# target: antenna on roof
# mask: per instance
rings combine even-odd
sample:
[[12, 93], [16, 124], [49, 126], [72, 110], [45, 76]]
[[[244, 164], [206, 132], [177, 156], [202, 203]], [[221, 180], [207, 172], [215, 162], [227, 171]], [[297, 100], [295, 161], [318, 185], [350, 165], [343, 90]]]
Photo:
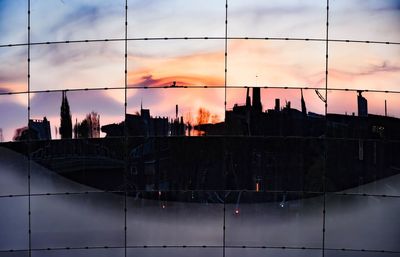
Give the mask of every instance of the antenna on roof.
[[387, 101], [385, 98], [385, 116], [387, 116]]
[[326, 100], [318, 90], [316, 89], [315, 91], [318, 97], [325, 103], [326, 103]]

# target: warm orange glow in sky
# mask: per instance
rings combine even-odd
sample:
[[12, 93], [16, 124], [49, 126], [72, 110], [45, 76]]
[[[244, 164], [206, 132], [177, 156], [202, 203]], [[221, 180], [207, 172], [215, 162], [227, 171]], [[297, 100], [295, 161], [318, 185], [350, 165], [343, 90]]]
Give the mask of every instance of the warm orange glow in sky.
[[[128, 42], [128, 87], [144, 86], [149, 87], [169, 85], [176, 81], [177, 85], [221, 86], [225, 85], [225, 47], [223, 37], [225, 33], [225, 1], [206, 0], [190, 4], [185, 1], [129, 1], [128, 20], [128, 37], [193, 37], [218, 36], [220, 40], [132, 40]], [[227, 86], [250, 86], [325, 87], [325, 42], [303, 41], [230, 39], [227, 46]], [[109, 41], [78, 44], [31, 45], [30, 90], [40, 90], [115, 87], [125, 87], [125, 51], [124, 42]], [[120, 1], [86, 1], [34, 1], [32, 5], [31, 24], [31, 42], [117, 38], [124, 38], [125, 7]], [[305, 0], [299, 1], [230, 0], [228, 11], [228, 36], [253, 37], [274, 37], [325, 38], [326, 7], [324, 1]], [[329, 65], [328, 87], [333, 88], [400, 90], [400, 46], [395, 44], [351, 43], [329, 42]], [[329, 35], [330, 39], [345, 39], [400, 42], [400, 13], [397, 1], [336, 0], [331, 2]], [[174, 116], [176, 103], [180, 107], [180, 116], [189, 113], [195, 116], [199, 108], [204, 107], [223, 119], [224, 113], [225, 90], [215, 88], [187, 90], [181, 88], [169, 89], [130, 89], [127, 94], [128, 112], [139, 111], [141, 101], [144, 107], [150, 109], [153, 116]], [[103, 92], [69, 93], [73, 117], [83, 117], [92, 110], [100, 112], [102, 124], [123, 121], [125, 90], [109, 90]], [[0, 48], [0, 92], [27, 91], [27, 46]], [[23, 43], [27, 41], [27, 6], [22, 5], [27, 1], [7, 1], [0, 4], [0, 44]], [[27, 103], [27, 93], [15, 96], [0, 95], [0, 126], [10, 138], [16, 126], [26, 123]], [[48, 117], [54, 127], [59, 125], [60, 94], [31, 95], [31, 110], [32, 118]], [[388, 101], [389, 115], [400, 117], [400, 96], [393, 94], [364, 93], [368, 100], [370, 113], [383, 114], [384, 99]], [[328, 111], [338, 113], [356, 113], [356, 92], [328, 92]], [[275, 98], [280, 98], [282, 105], [287, 101], [291, 101], [293, 107], [300, 108], [300, 92], [296, 90], [261, 90], [264, 109], [273, 108]], [[308, 111], [323, 113], [323, 104], [313, 90], [304, 90]], [[227, 89], [227, 109], [231, 109], [235, 103], [245, 103], [245, 89]]]
[[142, 82], [143, 78], [150, 76], [155, 80], [154, 86], [167, 85], [172, 84], [172, 81], [180, 82], [187, 85], [206, 85], [210, 86], [215, 85], [224, 85], [224, 65], [223, 52], [215, 52], [211, 53], [204, 53], [179, 56], [164, 58], [159, 58], [155, 57], [149, 58], [137, 56], [132, 56], [128, 59], [135, 65], [138, 64], [139, 68], [130, 71], [128, 77], [128, 83], [131, 85], [137, 84]]

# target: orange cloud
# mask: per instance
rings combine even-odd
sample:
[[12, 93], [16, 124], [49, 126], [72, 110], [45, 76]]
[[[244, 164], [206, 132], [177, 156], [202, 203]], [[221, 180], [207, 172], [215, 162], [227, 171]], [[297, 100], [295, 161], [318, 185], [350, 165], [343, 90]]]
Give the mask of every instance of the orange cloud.
[[27, 87], [27, 83], [22, 83], [4, 82], [0, 82], [0, 92], [25, 92], [28, 90]]
[[188, 85], [224, 85], [224, 60], [223, 53], [219, 52], [214, 52], [212, 53], [204, 53], [164, 58], [152, 57], [131, 56], [129, 60], [131, 62], [139, 64], [137, 68], [130, 70], [128, 74], [128, 83], [131, 85], [142, 83], [144, 78], [152, 75], [153, 82], [153, 86], [157, 86], [168, 85], [175, 81]]

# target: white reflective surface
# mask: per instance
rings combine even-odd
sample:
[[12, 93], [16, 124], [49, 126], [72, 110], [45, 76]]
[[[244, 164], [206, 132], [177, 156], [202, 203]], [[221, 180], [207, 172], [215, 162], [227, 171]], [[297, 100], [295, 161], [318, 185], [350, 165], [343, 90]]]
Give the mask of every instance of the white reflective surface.
[[[127, 245], [137, 247], [148, 246], [148, 248], [131, 248], [128, 252], [129, 256], [172, 256], [222, 256], [223, 235], [224, 213], [222, 204], [167, 202], [128, 197], [127, 202]], [[322, 220], [323, 200], [322, 195], [293, 201], [279, 202], [227, 204], [225, 213], [226, 235], [226, 245], [233, 248], [227, 249], [226, 256], [321, 256], [321, 251], [316, 250], [262, 249], [239, 249], [243, 246], [292, 247], [322, 247]], [[124, 246], [124, 195], [105, 193], [91, 193], [93, 194], [31, 196], [31, 210], [32, 248], [115, 246]], [[398, 240], [400, 236], [400, 199], [395, 197], [357, 196], [344, 196], [328, 194], [326, 200], [326, 225], [325, 246], [331, 248], [346, 248], [400, 251]], [[0, 250], [23, 249], [28, 248], [28, 197], [0, 197]], [[25, 167], [23, 163], [27, 160], [21, 155], [0, 147], [0, 179], [3, 192], [13, 192], [13, 189], [26, 187]], [[42, 192], [63, 191], [74, 192], [90, 191], [95, 190], [68, 180], [33, 163], [31, 171], [40, 182], [35, 183]], [[107, 256], [115, 251], [83, 250], [60, 250], [53, 253], [34, 251], [36, 256]], [[400, 181], [398, 175], [371, 184], [373, 191], [378, 194], [399, 193]], [[162, 245], [175, 246], [201, 246], [198, 248], [163, 248]], [[359, 256], [359, 252], [346, 252], [344, 256]], [[236, 208], [240, 208], [240, 214], [235, 213]], [[203, 245], [217, 248], [202, 248]], [[162, 246], [155, 249], [150, 246]], [[329, 256], [336, 254], [330, 251]], [[116, 250], [116, 255], [122, 254]]]

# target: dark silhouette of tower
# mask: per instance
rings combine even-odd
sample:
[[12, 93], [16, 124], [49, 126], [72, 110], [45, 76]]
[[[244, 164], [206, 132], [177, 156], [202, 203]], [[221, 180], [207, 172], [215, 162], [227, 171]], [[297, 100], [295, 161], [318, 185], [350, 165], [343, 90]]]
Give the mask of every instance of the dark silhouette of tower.
[[249, 111], [251, 106], [251, 101], [249, 93], [249, 88], [247, 88], [246, 99], [246, 107]]
[[278, 98], [276, 99], [275, 100], [275, 105], [274, 110], [277, 112], [281, 111], [280, 110], [280, 99]]
[[262, 112], [261, 96], [260, 92], [260, 88], [256, 87], [252, 89], [254, 90], [253, 91], [252, 106], [254, 111], [257, 112]]
[[72, 138], [72, 122], [68, 100], [66, 95], [66, 91], [62, 91], [62, 102], [60, 110], [60, 127], [59, 132], [62, 140], [63, 139], [68, 138]]
[[303, 115], [307, 115], [307, 111], [305, 101], [303, 96], [303, 92], [301, 88], [301, 110]]
[[357, 99], [358, 105], [358, 116], [363, 117], [367, 117], [368, 115], [368, 104], [366, 98], [365, 99], [362, 95], [362, 91], [357, 91], [358, 93]]

